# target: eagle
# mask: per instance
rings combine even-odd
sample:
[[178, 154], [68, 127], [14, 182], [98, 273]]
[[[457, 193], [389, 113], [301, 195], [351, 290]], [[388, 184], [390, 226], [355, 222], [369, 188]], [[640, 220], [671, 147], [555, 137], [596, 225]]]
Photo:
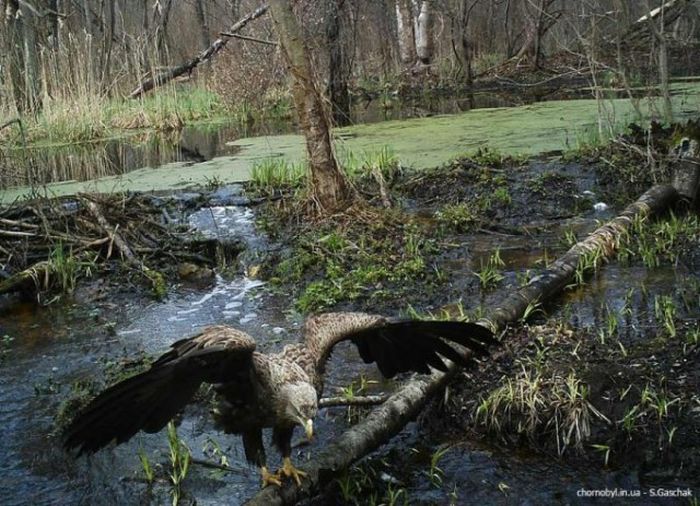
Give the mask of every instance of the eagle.
[[[313, 420], [318, 410], [318, 402], [323, 390], [326, 364], [336, 344], [345, 341], [353, 342], [365, 363], [375, 362], [384, 377], [389, 378], [404, 372], [430, 373], [432, 369], [447, 371], [446, 359], [464, 366], [468, 360], [452, 345], [457, 344], [467, 348], [479, 356], [485, 356], [489, 345], [496, 343], [492, 333], [483, 326], [469, 322], [398, 319], [357, 312], [315, 314], [305, 320], [301, 342], [284, 347], [280, 352], [273, 354], [258, 353], [254, 339], [244, 332], [227, 326], [209, 326], [194, 336], [177, 341], [145, 371], [119, 382], [103, 391], [78, 413], [64, 431], [64, 447], [80, 454], [93, 453], [114, 441], [118, 444], [125, 442], [141, 430], [150, 433], [158, 432], [191, 401], [202, 383], [214, 384], [217, 392], [218, 406], [214, 413], [215, 420], [225, 433], [241, 434], [246, 460], [260, 469], [263, 485], [281, 485], [284, 478], [291, 478], [299, 485], [306, 474], [293, 465], [291, 459], [291, 440], [295, 426], [301, 426], [310, 440], [313, 435]], [[262, 437], [263, 428], [272, 428], [272, 442], [282, 456], [283, 467], [275, 473], [268, 471]]]

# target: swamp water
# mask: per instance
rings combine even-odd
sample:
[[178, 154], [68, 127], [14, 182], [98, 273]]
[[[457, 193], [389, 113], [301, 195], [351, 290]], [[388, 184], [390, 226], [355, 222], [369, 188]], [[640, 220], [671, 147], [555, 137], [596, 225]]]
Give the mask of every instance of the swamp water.
[[[0, 494], [3, 504], [170, 504], [172, 487], [166, 479], [169, 468], [166, 434], [139, 435], [125, 444], [76, 461], [61, 451], [51, 431], [62, 400], [69, 396], [73, 382], [93, 378], [106, 368], [145, 354], [162, 353], [172, 342], [209, 324], [228, 323], [251, 333], [264, 351], [275, 350], [297, 338], [299, 318], [288, 313], [288, 304], [261, 282], [241, 276], [217, 280], [209, 289], [174, 287], [164, 303], [138, 299], [127, 293], [109, 299], [79, 296], [47, 307], [0, 298], [0, 408]], [[631, 490], [649, 485], [633, 472], [603, 470], [601, 466], [576, 471], [551, 456], [509, 450], [434, 434], [427, 438], [418, 423], [412, 423], [390, 442], [368, 458], [384, 470], [379, 479], [395, 488], [405, 488], [409, 504], [580, 504], [590, 503], [576, 495], [579, 489], [623, 488]], [[583, 125], [595, 123], [591, 101], [572, 101], [566, 104], [537, 104], [511, 109], [489, 109], [462, 114], [351, 127], [339, 130], [340, 148], [359, 153], [389, 144], [405, 164], [425, 167], [444, 162], [455, 154], [488, 145], [507, 153], [561, 150], [574, 142]], [[223, 129], [213, 149], [187, 149], [161, 168], [131, 170], [142, 164], [138, 154], [121, 157], [139, 160], [131, 166], [122, 165], [97, 182], [49, 185], [50, 191], [71, 193], [77, 189], [174, 189], [190, 183], [206, 184], [208, 180], [233, 181], [247, 178], [252, 162], [271, 156], [301, 157], [302, 145], [298, 136], [257, 137], [229, 143]], [[622, 267], [612, 263], [584, 288], [570, 292], [562, 304], [549, 309], [553, 314], [582, 327], [600, 325], [605, 318], [604, 308], [620, 308], [633, 287], [633, 317], [620, 323], [627, 347], [651, 332], [654, 295], [676, 295], [676, 288], [682, 281], [700, 276], [700, 266], [648, 270]], [[221, 472], [193, 464], [184, 485], [184, 499], [206, 505], [239, 504], [259, 490], [257, 471], [245, 466], [240, 438], [216, 432], [204, 407], [187, 409], [177, 431], [197, 459], [218, 460], [217, 446], [227, 457], [234, 472]], [[471, 238], [472, 264], [451, 267], [468, 274], [497, 247], [506, 263], [503, 286], [517, 284], [517, 275], [548, 251], [554, 251], [562, 231], [554, 230], [546, 234], [518, 236], [481, 235]], [[240, 239], [254, 255], [272, 247], [255, 229], [253, 209], [245, 206], [223, 206], [203, 209], [190, 217], [190, 224], [218, 237]], [[361, 365], [350, 346], [335, 351], [326, 392], [329, 396], [361, 375], [379, 381], [375, 369]], [[302, 463], [346, 428], [347, 414], [344, 408], [323, 409], [317, 419], [317, 438], [310, 447], [295, 448], [295, 460]], [[440, 460], [442, 486], [436, 487], [428, 478], [430, 455], [445, 444], [451, 447]], [[147, 485], [138, 455], [141, 450], [156, 469], [157, 482]], [[697, 95], [683, 96], [678, 112], [697, 113]], [[464, 299], [465, 307], [493, 304], [495, 294]], [[578, 226], [582, 232], [595, 228], [595, 219], [605, 217], [590, 213]], [[0, 193], [7, 202], [26, 190], [11, 190]], [[390, 391], [393, 384], [378, 382], [372, 391]], [[82, 179], [70, 169], [56, 178]], [[280, 464], [273, 449], [268, 454], [272, 468]], [[207, 160], [199, 161], [190, 154], [195, 151]], [[655, 504], [643, 499], [634, 504]]]
[[[137, 300], [125, 293], [111, 300], [97, 299], [85, 304], [77, 298], [44, 308], [31, 304], [6, 302], [0, 309], [0, 338], [4, 336], [0, 369], [0, 425], [4, 427], [0, 445], [0, 492], [4, 504], [170, 504], [172, 487], [167, 480], [169, 465], [166, 431], [151, 435], [139, 434], [128, 443], [76, 460], [62, 452], [51, 432], [61, 401], [70, 395], [71, 385], [78, 380], [89, 380], [109, 366], [146, 354], [162, 353], [170, 343], [209, 324], [228, 323], [251, 333], [263, 351], [273, 351], [297, 339], [300, 319], [288, 313], [285, 301], [261, 282], [241, 275], [226, 279], [218, 277], [209, 289], [175, 287], [165, 302]], [[365, 464], [380, 468], [379, 479], [395, 489], [404, 488], [410, 504], [548, 504], [553, 503], [588, 504], [576, 495], [579, 489], [623, 488], [632, 490], [643, 486], [636, 474], [602, 469], [572, 469], [555, 458], [540, 454], [505, 450], [466, 440], [457, 441], [434, 433], [427, 438], [419, 423], [411, 423], [393, 440], [366, 459]], [[636, 287], [634, 314], [620, 329], [629, 336], [626, 345], [643, 338], [649, 327], [655, 294], [673, 294], [682, 277], [698, 277], [700, 266], [691, 266], [690, 272], [671, 268], [650, 270], [622, 268], [612, 263], [586, 287], [568, 293], [565, 317], [563, 305], [550, 311], [581, 326], [602, 325], [601, 306], [619, 307], [631, 287]], [[185, 484], [183, 501], [195, 500], [200, 505], [239, 504], [259, 490], [258, 471], [245, 465], [240, 437], [223, 435], [214, 428], [206, 407], [187, 408], [177, 431], [196, 459], [217, 461], [223, 451], [233, 472], [223, 472], [192, 464]], [[247, 245], [247, 259], [274, 247], [255, 230], [253, 209], [243, 206], [221, 206], [201, 209], [190, 216], [188, 221], [205, 235], [216, 235], [221, 241], [234, 240]], [[532, 266], [532, 259], [553, 248], [562, 230], [553, 229], [541, 236], [474, 236], [472, 246], [474, 261], [499, 247], [505, 262], [503, 286], [516, 284], [517, 273]], [[336, 395], [339, 389], [362, 376], [373, 383], [370, 393], [391, 391], [393, 383], [381, 381], [373, 367], [363, 365], [350, 345], [334, 352], [325, 395]], [[346, 428], [348, 415], [345, 408], [322, 409], [317, 419], [317, 437], [311, 445], [296, 447], [293, 458], [302, 463]], [[450, 448], [439, 461], [441, 485], [437, 487], [428, 477], [431, 454], [448, 444]], [[138, 452], [144, 453], [156, 470], [157, 481], [149, 485], [144, 478]], [[481, 299], [478, 294], [463, 300], [465, 307], [489, 306], [505, 288]], [[595, 228], [595, 213], [578, 223], [582, 232]], [[271, 448], [267, 456], [272, 467], [279, 466], [279, 457]]]
[[[171, 190], [214, 183], [234, 183], [248, 180], [256, 163], [272, 158], [280, 158], [292, 163], [301, 163], [306, 155], [302, 136], [291, 134], [294, 125], [261, 126], [248, 129], [221, 123], [190, 126], [172, 136], [132, 137], [88, 145], [11, 150], [0, 153], [0, 203], [7, 203], [26, 195], [67, 195], [83, 191], [104, 192]], [[397, 156], [402, 166], [423, 169], [441, 165], [461, 154], [485, 148], [495, 149], [504, 154], [528, 155], [573, 149], [597, 137], [599, 104], [593, 99], [555, 100], [511, 107], [507, 101], [495, 95], [474, 95], [474, 103], [465, 105], [463, 99], [436, 99], [432, 101], [403, 104], [397, 103], [388, 120], [335, 129], [337, 155], [340, 161], [360, 160], [386, 147]], [[674, 85], [673, 102], [677, 121], [700, 114], [700, 84], [691, 81]], [[606, 119], [602, 128], [618, 128], [635, 120], [633, 107], [628, 99], [612, 98], [601, 103]], [[647, 117], [660, 117], [660, 103], [654, 99], [642, 99], [639, 106]], [[379, 114], [366, 112], [364, 119], [381, 120]]]

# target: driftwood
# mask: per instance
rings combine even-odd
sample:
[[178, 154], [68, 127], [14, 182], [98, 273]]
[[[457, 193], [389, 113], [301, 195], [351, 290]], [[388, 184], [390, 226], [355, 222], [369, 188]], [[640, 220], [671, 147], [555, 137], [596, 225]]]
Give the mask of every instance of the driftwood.
[[[299, 487], [293, 483], [287, 483], [282, 487], [267, 487], [247, 502], [248, 506], [293, 504], [310, 495], [332, 481], [339, 473], [395, 435], [418, 414], [431, 395], [442, 389], [455, 371], [455, 366], [451, 363], [447, 374], [434, 372], [431, 376], [410, 381], [369, 414], [365, 419], [349, 429], [313, 459], [304, 469], [309, 474]], [[613, 253], [621, 237], [628, 232], [636, 218], [660, 213], [678, 199], [678, 192], [671, 186], [655, 186], [645, 193], [634, 203], [628, 206], [621, 215], [594, 231], [589, 237], [575, 245], [559, 259], [525, 286], [506, 298], [480, 323], [498, 330], [520, 319], [529, 305], [542, 301], [555, 295], [572, 282], [577, 265], [589, 252], [598, 252], [602, 260]]]
[[[144, 266], [134, 253], [126, 242], [118, 232], [117, 227], [112, 227], [104, 216], [97, 203], [92, 201], [87, 198], [82, 198], [81, 200], [96, 220], [105, 233], [109, 236], [113, 244], [117, 246], [123, 257], [129, 264], [143, 270]], [[108, 259], [111, 255], [111, 246], [110, 251], [107, 255]]]
[[253, 11], [233, 25], [206, 49], [190, 60], [182, 64], [143, 81], [129, 95], [130, 98], [137, 98], [157, 87], [161, 86], [174, 79], [185, 74], [191, 73], [197, 66], [209, 60], [222, 50], [233, 35], [242, 29], [250, 22], [265, 14], [269, 7], [265, 4]]

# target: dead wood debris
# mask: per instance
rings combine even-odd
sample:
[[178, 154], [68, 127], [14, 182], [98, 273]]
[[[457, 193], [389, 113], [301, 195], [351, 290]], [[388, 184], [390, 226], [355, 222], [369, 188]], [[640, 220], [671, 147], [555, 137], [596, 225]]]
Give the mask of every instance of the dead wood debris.
[[211, 264], [212, 260], [197, 249], [202, 245], [191, 240], [186, 227], [164, 222], [162, 209], [154, 206], [148, 197], [136, 194], [124, 195], [86, 195], [31, 201], [0, 208], [0, 294], [31, 286], [34, 280], [34, 290], [39, 291], [50, 288], [52, 279], [67, 261], [77, 265], [89, 265], [96, 270], [110, 261], [120, 261], [127, 267], [141, 272], [154, 284], [153, 274], [162, 266], [171, 266], [184, 261]]

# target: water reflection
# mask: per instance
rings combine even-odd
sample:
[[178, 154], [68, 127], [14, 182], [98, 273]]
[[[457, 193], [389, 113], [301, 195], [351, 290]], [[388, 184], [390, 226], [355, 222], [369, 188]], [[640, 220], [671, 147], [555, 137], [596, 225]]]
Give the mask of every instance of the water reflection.
[[[177, 132], [152, 132], [130, 135], [101, 142], [0, 150], [0, 189], [22, 186], [36, 187], [56, 182], [69, 181], [86, 181], [104, 177], [121, 175], [145, 167], [155, 168], [173, 162], [201, 163], [216, 157], [234, 155], [239, 148], [228, 144], [233, 140], [258, 135], [276, 135], [296, 132], [296, 126], [290, 122], [280, 122], [261, 125], [243, 125], [236, 123], [219, 122], [206, 124], [190, 125]], [[411, 99], [400, 100], [397, 96], [388, 96], [373, 99], [360, 97], [356, 99], [352, 114], [351, 123], [358, 124], [462, 112], [476, 108], [503, 107], [519, 105], [512, 100], [493, 94], [480, 93], [463, 96], [425, 95]]]
[[8, 150], [0, 154], [3, 168], [0, 172], [0, 188], [19, 186], [37, 186], [60, 181], [85, 181], [107, 176], [121, 175], [143, 167], [156, 167], [172, 162], [202, 163], [216, 156], [233, 155], [238, 148], [225, 144], [230, 140], [250, 134], [245, 128], [224, 123], [190, 126], [176, 132], [149, 132], [100, 142], [36, 148]]

